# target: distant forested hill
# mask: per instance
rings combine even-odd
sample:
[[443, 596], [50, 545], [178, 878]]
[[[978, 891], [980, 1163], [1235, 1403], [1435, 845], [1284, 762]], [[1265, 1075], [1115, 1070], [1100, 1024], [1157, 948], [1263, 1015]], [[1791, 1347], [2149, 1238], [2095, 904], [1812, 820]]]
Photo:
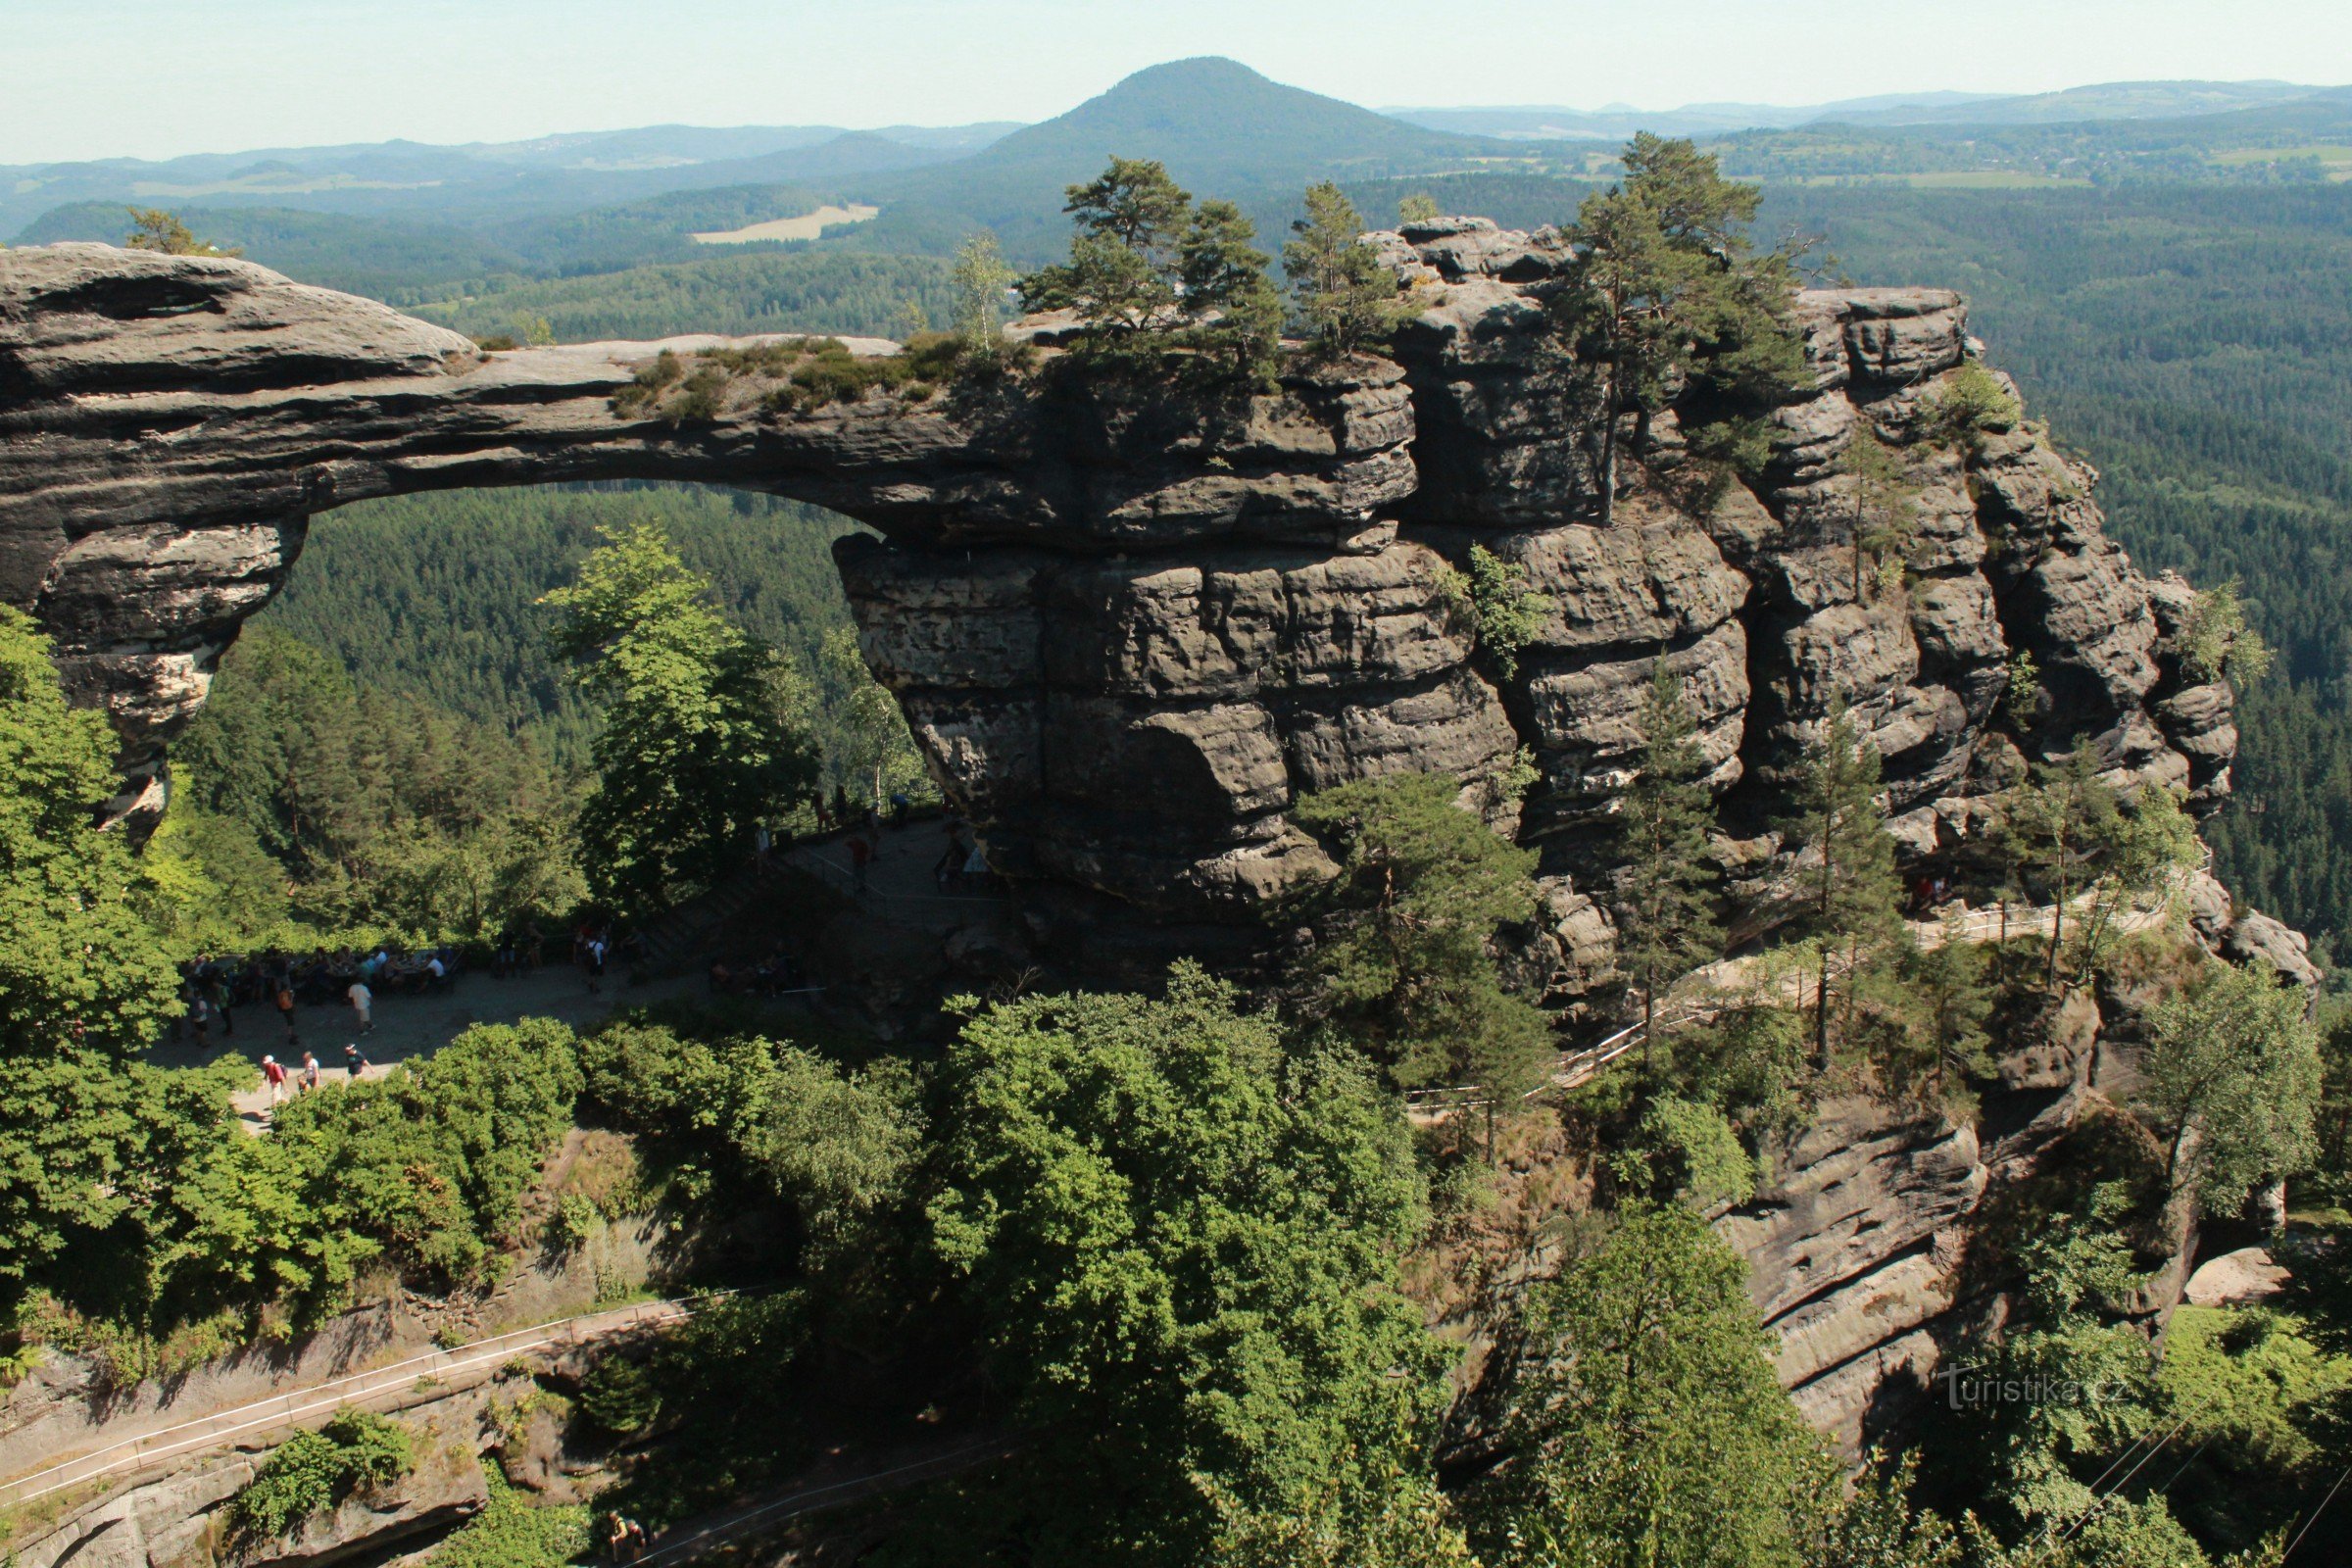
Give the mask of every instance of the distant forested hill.
[[518, 318], [543, 318], [562, 341], [655, 337], [702, 331], [735, 334], [783, 331], [902, 336], [910, 303], [935, 322], [948, 318], [947, 264], [932, 257], [803, 252], [739, 256], [556, 280], [493, 279], [466, 297], [420, 302], [411, 308], [422, 317], [478, 336], [510, 332]]

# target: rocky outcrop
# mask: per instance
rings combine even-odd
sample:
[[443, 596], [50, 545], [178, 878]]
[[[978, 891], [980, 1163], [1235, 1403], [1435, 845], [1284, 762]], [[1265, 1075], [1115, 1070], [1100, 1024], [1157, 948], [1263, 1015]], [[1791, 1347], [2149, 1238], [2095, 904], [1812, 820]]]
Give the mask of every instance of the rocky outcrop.
[[1974, 1129], [1924, 1124], [1876, 1100], [1852, 1098], [1826, 1102], [1803, 1131], [1772, 1154], [1778, 1177], [1752, 1200], [1718, 1219], [1715, 1230], [1750, 1263], [1750, 1293], [1768, 1329], [1778, 1336], [1777, 1372], [1801, 1410], [1848, 1452], [1859, 1452], [1887, 1411], [1924, 1387], [1939, 1356], [1935, 1330], [1955, 1301], [1954, 1274], [1968, 1218], [1990, 1179]]
[[[1953, 439], [1928, 416], [1942, 384], [1973, 357], [1958, 297], [1932, 290], [1843, 290], [1799, 298], [1813, 387], [1772, 415], [1770, 461], [1751, 484], [1702, 474], [1672, 410], [1629, 437], [1624, 495], [1601, 507], [1587, 381], [1546, 328], [1546, 299], [1565, 256], [1557, 239], [1453, 219], [1375, 239], [1425, 307], [1387, 359], [1300, 368], [1264, 393], [1144, 384], [1056, 368], [916, 398], [882, 391], [810, 410], [737, 375], [687, 418], [616, 398], [662, 346], [692, 358], [715, 339], [485, 352], [449, 331], [238, 262], [62, 245], [0, 255], [0, 597], [34, 612], [76, 694], [109, 710], [123, 740], [124, 813], [153, 812], [167, 742], [201, 703], [219, 653], [285, 578], [312, 514], [361, 498], [431, 488], [619, 477], [689, 479], [792, 494], [872, 524], [838, 553], [870, 665], [900, 697], [943, 786], [983, 823], [992, 860], [1034, 890], [1067, 894], [1093, 932], [1104, 907], [1172, 922], [1242, 922], [1327, 864], [1287, 818], [1298, 794], [1396, 769], [1447, 771], [1503, 827], [1514, 813], [1489, 787], [1524, 746], [1542, 775], [1516, 819], [1579, 928], [1552, 934], [1548, 951], [1605, 967], [1607, 928], [1579, 888], [1606, 871], [1601, 821], [1630, 776], [1642, 690], [1658, 662], [1682, 680], [1730, 815], [1768, 823], [1793, 753], [1842, 696], [1880, 746], [1912, 852], [1930, 855], [1965, 825], [1998, 703], [2029, 710], [2017, 740], [2035, 757], [2092, 738], [2113, 764], [2221, 798], [2234, 742], [2228, 687], [2189, 680], [2167, 650], [2186, 618], [2185, 585], [2143, 581], [2100, 531], [2090, 473], [2023, 425]], [[1473, 651], [1453, 572], [1474, 542], [1522, 566], [1551, 607], [1508, 680]], [[1897, 453], [1918, 491], [1918, 526], [1899, 564], [1863, 570], [1843, 452], [1866, 431]], [[2030, 698], [2009, 689], [2023, 655], [2038, 674]]]
[[[2144, 579], [2103, 532], [2092, 470], [1997, 407], [1955, 429], [1944, 397], [1983, 370], [1957, 295], [1924, 288], [1816, 291], [1795, 302], [1811, 380], [1769, 413], [1761, 466], [1739, 477], [1708, 465], [1677, 408], [1624, 427], [1619, 494], [1603, 497], [1592, 381], [1547, 329], [1562, 242], [1456, 218], [1373, 238], [1422, 310], [1385, 358], [1295, 367], [1269, 390], [1221, 389], [1092, 372], [1050, 345], [1030, 372], [809, 407], [696, 339], [488, 352], [443, 329], [241, 263], [70, 245], [0, 252], [0, 598], [37, 616], [74, 692], [115, 718], [127, 781], [118, 814], [152, 819], [169, 738], [200, 706], [217, 658], [291, 570], [313, 514], [364, 498], [429, 489], [623, 477], [692, 480], [793, 495], [870, 524], [835, 551], [869, 664], [900, 699], [936, 776], [1029, 900], [1028, 937], [1096, 958], [1207, 952], [1330, 865], [1290, 815], [1300, 794], [1400, 769], [1448, 773], [1492, 823], [1541, 851], [1547, 918], [1527, 951], [1557, 1000], [1580, 996], [1610, 963], [1605, 819], [1635, 767], [1642, 690], [1661, 665], [1689, 699], [1742, 874], [1768, 873], [1791, 761], [1841, 701], [1881, 752], [1900, 844], [1914, 861], [1958, 852], [1990, 791], [2087, 740], [2112, 773], [2183, 786], [2200, 811], [2225, 798], [2236, 737], [2230, 693], [2181, 658], [2195, 598], [2179, 578]], [[1883, 1392], [1932, 1364], [1953, 1229], [1987, 1180], [1971, 1134], [1921, 1128], [1861, 1101], [1834, 1108], [1784, 1151], [1776, 1186], [1722, 1224], [1754, 1266], [1758, 1305], [1781, 1336], [1783, 1377], [1822, 1424], [1854, 1442]], [[1458, 571], [1477, 545], [1519, 566], [1548, 606], [1512, 668], [1474, 648]], [[2310, 974], [2299, 938], [2206, 883], [2191, 891], [2195, 929], [2216, 950]], [[1907, 537], [1866, 549], [1851, 453], [1881, 445], [1914, 499]], [[665, 347], [708, 382], [692, 409], [625, 396]], [[2018, 1091], [2079, 1088], [2089, 1053], [2071, 1047], [2006, 1067]], [[1523, 754], [1538, 776], [1521, 804], [1495, 786]]]

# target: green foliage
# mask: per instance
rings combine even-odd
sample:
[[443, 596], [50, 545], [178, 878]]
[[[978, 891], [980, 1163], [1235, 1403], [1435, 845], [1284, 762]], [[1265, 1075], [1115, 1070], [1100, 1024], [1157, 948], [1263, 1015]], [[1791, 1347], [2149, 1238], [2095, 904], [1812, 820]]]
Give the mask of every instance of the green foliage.
[[[760, 495], [689, 485], [612, 484], [435, 493], [361, 504], [325, 514], [313, 523], [300, 571], [226, 659], [227, 682], [262, 629], [277, 627], [367, 676], [368, 691], [417, 699], [474, 723], [474, 740], [484, 752], [523, 737], [560, 771], [585, 761], [597, 721], [594, 701], [564, 676], [546, 636], [541, 596], [570, 581], [605, 530], [660, 515], [688, 568], [710, 578], [717, 607], [748, 633], [788, 651], [819, 679], [817, 733], [830, 746], [832, 717], [851, 694], [828, 685], [818, 658], [826, 633], [850, 620], [829, 546], [855, 525], [814, 508]], [[187, 750], [174, 743], [175, 775]]]
[[835, 776], [856, 786], [854, 794], [882, 810], [894, 793], [930, 794], [929, 775], [896, 697], [873, 678], [863, 659], [855, 629], [843, 625], [827, 633], [818, 655], [820, 675], [827, 691], [846, 694], [833, 704], [828, 763]]
[[1910, 1091], [1939, 1108], [1957, 1112], [1967, 1109], [1960, 1084], [1991, 1075], [1991, 1038], [1987, 1029], [1993, 999], [1983, 946], [1967, 937], [1957, 906], [1947, 910], [1939, 941], [1905, 946], [1897, 955], [1891, 973], [1894, 1005], [1887, 1009], [1893, 1026], [1874, 1054], [1891, 1088]]
[[407, 306], [414, 315], [469, 334], [509, 333], [517, 315], [546, 319], [561, 341], [644, 340], [694, 332], [745, 335], [781, 332], [889, 336], [908, 300], [937, 315], [952, 305], [948, 264], [936, 258], [818, 251], [794, 254], [738, 255], [540, 280], [513, 274], [475, 280]]
[[2281, 984], [2266, 963], [2241, 969], [2217, 962], [2194, 988], [2164, 1000], [2150, 1010], [2140, 1095], [2168, 1136], [2167, 1179], [2182, 1188], [2193, 1183], [2208, 1213], [2235, 1213], [2256, 1185], [2302, 1171], [2316, 1155], [2315, 1120], [2324, 1080], [2316, 1030], [2307, 1016], [2308, 998], [2300, 988]]
[[1293, 819], [1323, 840], [1342, 868], [1337, 880], [1307, 896], [1300, 912], [1313, 921], [1317, 940], [1292, 980], [1302, 1016], [1370, 1052], [1399, 1086], [1475, 1083], [1506, 1103], [1535, 1083], [1551, 1049], [1543, 1011], [1506, 984], [1494, 949], [1502, 928], [1532, 919], [1538, 905], [1533, 853], [1514, 848], [1454, 803], [1461, 789], [1450, 777], [1399, 774], [1341, 786], [1299, 801]]
[[1800, 758], [1791, 793], [1794, 809], [1786, 829], [1799, 856], [1792, 914], [1795, 932], [1819, 946], [1816, 981], [1816, 1048], [1823, 1069], [1829, 1066], [1834, 994], [1852, 1000], [1854, 985], [1836, 986], [1834, 970], [1841, 963], [1846, 976], [1859, 975], [1868, 959], [1903, 935], [1900, 911], [1901, 889], [1894, 865], [1894, 848], [1880, 799], [1881, 759], [1862, 739], [1840, 696]]
[[1769, 1357], [1772, 1347], [1747, 1297], [1744, 1263], [1691, 1209], [1667, 1205], [1632, 1209], [1599, 1248], [1531, 1294], [1526, 1315], [1527, 1343], [1501, 1437], [1506, 1459], [1473, 1498], [1473, 1537], [1485, 1560], [1495, 1565], [1577, 1563], [1601, 1568], [1765, 1568], [1802, 1565], [1835, 1496], [1837, 1466], [1779, 1388]]
[[2265, 639], [2248, 623], [2238, 582], [2233, 579], [2198, 594], [2189, 621], [2180, 637], [2182, 665], [2195, 678], [2208, 681], [2226, 678], [2241, 690], [2262, 678], [2272, 667], [2275, 656]]
[[1746, 232], [1761, 200], [1758, 188], [1723, 180], [1715, 160], [1685, 140], [1665, 140], [1644, 132], [1623, 151], [1624, 181], [1587, 197], [1565, 234], [1577, 249], [1563, 286], [1551, 305], [1565, 346], [1592, 372], [1596, 385], [1595, 459], [1604, 525], [1611, 515], [1618, 482], [1619, 417], [1630, 414], [1642, 424], [1685, 386], [1699, 399], [1733, 409], [1804, 385], [1803, 361], [1789, 314], [1795, 271], [1787, 253], [1756, 254]]
[[1407, 225], [1437, 221], [1442, 216], [1439, 204], [1434, 196], [1426, 192], [1415, 192], [1399, 198], [1396, 210], [1400, 225]]
[[1927, 400], [1922, 411], [1923, 424], [1929, 435], [1973, 450], [1982, 446], [1984, 435], [2011, 432], [2023, 417], [2023, 411], [2015, 395], [1982, 363], [1971, 359], [1952, 371]]
[[612, 533], [582, 566], [575, 584], [546, 596], [561, 617], [552, 638], [558, 653], [579, 664], [581, 685], [605, 703], [608, 722], [593, 747], [600, 782], [580, 810], [578, 830], [589, 884], [599, 897], [630, 908], [661, 908], [708, 884], [744, 855], [755, 822], [783, 817], [805, 799], [817, 773], [807, 718], [810, 693], [790, 661], [739, 630], [708, 604], [709, 580], [687, 569], [661, 525], [643, 523]]
[[308, 1095], [277, 1108], [270, 1137], [250, 1137], [228, 1107], [227, 1093], [250, 1082], [251, 1069], [231, 1064], [196, 1073], [106, 1065], [87, 1052], [0, 1064], [0, 1280], [52, 1292], [67, 1308], [154, 1337], [224, 1312], [250, 1319], [267, 1307], [302, 1327], [347, 1304], [356, 1282], [379, 1259], [423, 1286], [481, 1282], [518, 1222], [520, 1200], [569, 1122], [579, 1081], [567, 1029], [542, 1019], [515, 1026], [475, 1026], [435, 1054], [355, 1087]]
[[1551, 597], [1531, 588], [1524, 564], [1502, 559], [1475, 542], [1469, 549], [1467, 570], [1445, 569], [1440, 586], [1455, 610], [1470, 621], [1475, 643], [1504, 681], [1516, 678], [1519, 652], [1535, 640], [1557, 607]]
[[1362, 237], [1363, 222], [1355, 208], [1334, 182], [1323, 181], [1309, 187], [1304, 196], [1305, 216], [1292, 224], [1293, 238], [1283, 246], [1283, 265], [1292, 284], [1295, 305], [1316, 350], [1333, 358], [1382, 346], [1401, 324], [1421, 313], [1421, 302], [1400, 293], [1396, 277]]
[[621, 1489], [607, 1498], [656, 1526], [740, 1501], [746, 1494], [806, 1470], [813, 1430], [825, 1430], [811, 1416], [811, 1352], [826, 1306], [798, 1290], [756, 1293], [707, 1301], [688, 1322], [658, 1340], [641, 1365], [614, 1354], [600, 1358], [583, 1390], [581, 1407], [601, 1432], [642, 1446]]
[[235, 258], [243, 255], [240, 249], [223, 249], [199, 240], [176, 216], [168, 211], [128, 208], [133, 223], [132, 228], [122, 242], [126, 248], [182, 256]]
[[930, 1206], [933, 1245], [980, 1325], [992, 1363], [1041, 1443], [1038, 1490], [1002, 1505], [996, 1529], [1025, 1535], [1033, 1562], [1198, 1560], [1220, 1524], [1194, 1478], [1213, 1487], [1225, 1512], [1275, 1513], [1322, 1494], [1401, 1474], [1420, 1425], [1443, 1401], [1444, 1353], [1396, 1285], [1396, 1258], [1419, 1229], [1420, 1189], [1400, 1126], [1361, 1066], [1337, 1051], [1310, 1051], [1288, 1059], [1275, 1022], [1241, 1012], [1234, 990], [1179, 964], [1163, 998], [1089, 995], [1024, 998], [976, 1012], [948, 1054], [939, 1190]]
[[139, 908], [140, 874], [123, 835], [93, 826], [93, 814], [117, 792], [116, 742], [102, 712], [69, 707], [50, 658], [50, 643], [22, 612], [0, 605], [0, 1058], [54, 1053], [63, 1047], [123, 1057], [146, 1048], [177, 1009], [176, 979]]
[[1715, 876], [1708, 844], [1715, 814], [1695, 720], [1677, 681], [1661, 661], [1654, 665], [1640, 718], [1642, 741], [1635, 779], [1621, 795], [1614, 822], [1616, 872], [1611, 903], [1618, 930], [1617, 962], [1642, 1002], [1645, 1030], [1652, 1023], [1657, 993], [1685, 972], [1720, 955], [1723, 938], [1711, 906], [1710, 892]]
[[1003, 353], [1005, 296], [1018, 276], [1004, 262], [994, 233], [983, 231], [967, 236], [956, 252], [950, 278], [953, 301], [950, 325], [970, 355], [985, 359]]
[[1612, 1156], [1618, 1176], [1636, 1189], [1683, 1199], [1702, 1208], [1743, 1202], [1755, 1192], [1757, 1168], [1726, 1115], [1713, 1105], [1668, 1094], [1653, 1099], [1644, 1111], [1632, 1142]]
[[650, 1430], [662, 1412], [662, 1396], [644, 1361], [628, 1354], [613, 1352], [598, 1357], [581, 1384], [575, 1407], [593, 1431], [617, 1440], [635, 1438]]
[[244, 820], [208, 813], [196, 801], [202, 795], [191, 766], [175, 757], [171, 805], [138, 859], [146, 885], [142, 908], [169, 952], [180, 957], [205, 953], [249, 953], [264, 950], [284, 930], [293, 913], [284, 867], [264, 849], [257, 833]]
[[1392, 1464], [1368, 1476], [1358, 1467], [1298, 1489], [1278, 1507], [1252, 1509], [1239, 1503], [1212, 1484], [1203, 1489], [1220, 1515], [1209, 1560], [1236, 1568], [1478, 1568], [1449, 1502], [1429, 1478]]
[[396, 1422], [361, 1409], [342, 1411], [320, 1431], [300, 1431], [273, 1450], [232, 1501], [232, 1516], [239, 1534], [252, 1541], [275, 1540], [310, 1517], [357, 1493], [384, 1486], [408, 1473], [414, 1462], [410, 1433]]
[[[2045, 966], [2050, 981], [2058, 981], [2071, 935], [2074, 976], [2088, 976], [2113, 941], [2117, 919], [2133, 899], [2163, 890], [2177, 870], [2195, 863], [2199, 853], [2194, 827], [2169, 790], [2147, 783], [2128, 798], [2100, 776], [2102, 763], [2089, 742], [2083, 741], [2060, 764], [2036, 766], [2032, 784], [2015, 791], [2004, 805], [1998, 829], [2000, 847], [2029, 893], [2055, 906]], [[2078, 909], [2077, 901], [2087, 892], [2087, 904]]]
[[490, 1494], [485, 1506], [434, 1548], [430, 1560], [435, 1568], [559, 1568], [587, 1559], [593, 1549], [590, 1510], [585, 1504], [559, 1505], [539, 1504], [510, 1485], [495, 1466], [484, 1466], [484, 1476]]
[[801, 1046], [740, 1035], [705, 1041], [657, 1023], [623, 1020], [589, 1038], [581, 1047], [588, 1093], [617, 1125], [635, 1134], [683, 1200], [737, 1204], [746, 1190], [765, 1190], [793, 1203], [804, 1244], [803, 1267], [845, 1274], [873, 1265], [892, 1250], [885, 1221], [895, 1220], [920, 1152], [924, 1122], [913, 1077], [902, 1061], [885, 1057], [858, 1070], [843, 1067]]
[[[248, 939], [256, 947], [280, 938], [266, 922], [279, 905], [317, 928], [386, 927], [422, 939], [482, 938], [520, 918], [560, 916], [582, 890], [551, 773], [536, 751], [411, 697], [359, 689], [330, 657], [266, 623], [250, 629], [228, 660], [203, 713], [174, 751], [180, 780], [153, 876], [168, 877], [187, 842], [209, 875], [250, 892], [252, 902], [214, 911], [201, 898], [158, 899], [175, 922]], [[293, 890], [270, 897], [264, 889], [272, 868]]]
[[1158, 162], [1113, 157], [1103, 173], [1090, 183], [1069, 185], [1065, 208], [1076, 227], [1066, 264], [1045, 268], [1019, 281], [1024, 305], [1032, 311], [1070, 310], [1078, 316], [1085, 351], [1137, 363], [1170, 348], [1191, 347], [1257, 381], [1269, 375], [1280, 317], [1261, 254], [1252, 247], [1253, 225], [1231, 203], [1210, 201], [1196, 209]]
[[1259, 385], [1272, 385], [1283, 311], [1279, 295], [1266, 270], [1270, 259], [1254, 247], [1255, 227], [1232, 202], [1205, 200], [1195, 214], [1178, 250], [1177, 280], [1188, 310], [1202, 323], [1194, 329], [1193, 338], [1211, 356], [1228, 359], [1234, 371]]
[[1867, 603], [1873, 588], [1883, 592], [1900, 585], [1905, 555], [1920, 525], [1919, 498], [1922, 488], [1897, 451], [1883, 441], [1865, 421], [1857, 427], [1838, 465], [1854, 483], [1853, 590], [1857, 598]]
[[[190, 1258], [237, 1263], [244, 1288], [308, 1292], [315, 1308], [339, 1304], [328, 1292], [348, 1280], [349, 1264], [330, 1269], [306, 1266], [303, 1247], [338, 1249], [359, 1258], [379, 1254], [426, 1282], [452, 1284], [480, 1279], [494, 1250], [514, 1236], [522, 1197], [569, 1124], [582, 1082], [570, 1030], [551, 1020], [533, 1019], [514, 1025], [475, 1025], [434, 1054], [335, 1094], [310, 1094], [277, 1108], [270, 1137], [228, 1160], [213, 1203], [191, 1213], [192, 1228], [177, 1249]], [[235, 1188], [245, 1191], [247, 1213], [238, 1213]]]

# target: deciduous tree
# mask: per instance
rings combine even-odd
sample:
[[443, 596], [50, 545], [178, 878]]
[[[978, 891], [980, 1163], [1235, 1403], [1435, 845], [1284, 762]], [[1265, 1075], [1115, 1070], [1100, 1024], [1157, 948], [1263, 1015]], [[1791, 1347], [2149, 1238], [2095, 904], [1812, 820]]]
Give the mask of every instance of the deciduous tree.
[[1343, 1052], [1289, 1054], [1274, 1019], [1245, 1012], [1232, 988], [1179, 964], [1162, 998], [1111, 995], [1032, 996], [975, 1012], [947, 1055], [939, 1191], [929, 1209], [935, 1249], [980, 1322], [992, 1368], [1041, 1441], [1028, 1489], [991, 1509], [996, 1529], [1021, 1529], [1028, 1561], [1198, 1562], [1236, 1516], [1276, 1514], [1335, 1484], [1349, 1491], [1405, 1473], [1419, 1425], [1442, 1403], [1444, 1353], [1396, 1286], [1396, 1258], [1420, 1225], [1420, 1188], [1400, 1125], [1361, 1065]]
[[119, 789], [115, 737], [102, 712], [69, 706], [50, 656], [50, 642], [22, 612], [0, 605], [0, 1056], [45, 1054], [76, 1047], [122, 1058], [143, 1052], [177, 1012], [176, 978], [139, 906], [140, 872], [122, 831], [98, 828], [94, 815]]
[[2177, 1190], [2194, 1182], [2209, 1212], [2234, 1213], [2257, 1185], [2304, 1170], [2318, 1152], [2315, 1126], [2324, 1079], [2316, 1029], [2308, 1017], [2308, 995], [2299, 987], [2281, 985], [2266, 963], [2243, 969], [2216, 962], [2196, 987], [2159, 1003], [2149, 1013], [2141, 1096], [2167, 1134], [2167, 1178]]
[[588, 884], [601, 897], [632, 907], [660, 908], [709, 883], [747, 853], [754, 824], [785, 815], [807, 795], [817, 767], [808, 732], [808, 687], [785, 658], [732, 626], [707, 602], [709, 582], [686, 568], [658, 523], [613, 530], [582, 565], [574, 584], [546, 597], [559, 615], [553, 646], [578, 666], [578, 679], [605, 707], [605, 725], [594, 745], [599, 782], [578, 815]]
[[1743, 1261], [1688, 1207], [1669, 1205], [1633, 1209], [1600, 1247], [1530, 1297], [1524, 1365], [1513, 1387], [1501, 1444], [1507, 1458], [1473, 1500], [1474, 1541], [1495, 1568], [1578, 1563], [1583, 1568], [1801, 1568], [1837, 1493], [1837, 1466], [1779, 1387], [1747, 1289]]

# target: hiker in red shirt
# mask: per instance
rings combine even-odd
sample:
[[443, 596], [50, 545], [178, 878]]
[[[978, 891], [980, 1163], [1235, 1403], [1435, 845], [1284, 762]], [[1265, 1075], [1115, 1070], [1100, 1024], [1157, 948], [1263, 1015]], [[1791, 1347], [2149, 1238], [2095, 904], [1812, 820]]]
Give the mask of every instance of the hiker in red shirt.
[[286, 1070], [273, 1055], [265, 1054], [261, 1064], [263, 1073], [270, 1089], [271, 1106], [282, 1103], [285, 1094]]

